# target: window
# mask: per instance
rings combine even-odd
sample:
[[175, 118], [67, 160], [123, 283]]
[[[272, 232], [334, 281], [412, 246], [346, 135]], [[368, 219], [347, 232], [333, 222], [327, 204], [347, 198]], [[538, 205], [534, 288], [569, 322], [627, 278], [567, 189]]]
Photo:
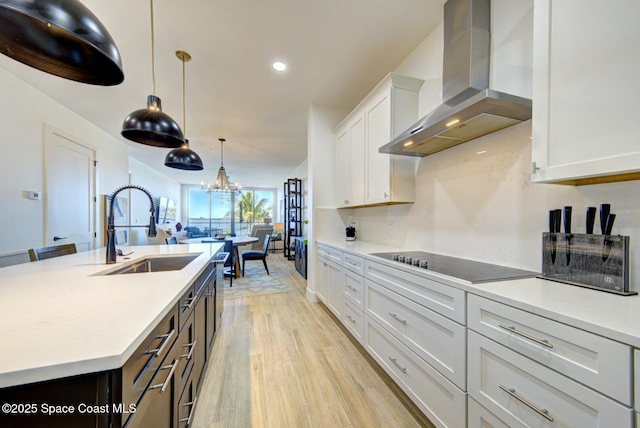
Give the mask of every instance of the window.
[[276, 193], [276, 189], [243, 189], [242, 193], [233, 195], [225, 192], [208, 192], [197, 186], [188, 188], [188, 226], [198, 228], [209, 236], [214, 236], [218, 234], [234, 234], [239, 236], [248, 234], [252, 225], [256, 223], [270, 222], [274, 214], [273, 203]]

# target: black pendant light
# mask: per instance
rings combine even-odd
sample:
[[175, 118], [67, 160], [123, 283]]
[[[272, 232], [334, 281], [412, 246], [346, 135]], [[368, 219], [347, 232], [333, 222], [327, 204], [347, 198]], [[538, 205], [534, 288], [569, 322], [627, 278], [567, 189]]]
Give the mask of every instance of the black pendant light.
[[77, 0], [0, 0], [0, 53], [32, 67], [54, 75], [75, 81], [97, 85], [108, 86], [120, 84], [124, 80], [124, 76], [120, 54], [113, 40], [107, 30], [93, 13]]
[[153, 95], [149, 95], [147, 99], [147, 108], [134, 111], [125, 118], [122, 127], [121, 135], [130, 140], [142, 144], [156, 147], [169, 148], [178, 148], [184, 146], [184, 139], [182, 131], [177, 123], [168, 115], [162, 112], [161, 101], [156, 95], [155, 68], [154, 14], [153, 11], [153, 0], [150, 0], [151, 18], [152, 69], [153, 91]]
[[[165, 166], [178, 169], [187, 170], [203, 170], [203, 164], [201, 159], [198, 154], [189, 148], [188, 139], [185, 138], [185, 143], [183, 147], [177, 148], [170, 151], [165, 158]], [[186, 138], [186, 94], [185, 63], [191, 60], [190, 54], [179, 49], [176, 53], [176, 57], [182, 61], [183, 81], [183, 124], [184, 134]]]

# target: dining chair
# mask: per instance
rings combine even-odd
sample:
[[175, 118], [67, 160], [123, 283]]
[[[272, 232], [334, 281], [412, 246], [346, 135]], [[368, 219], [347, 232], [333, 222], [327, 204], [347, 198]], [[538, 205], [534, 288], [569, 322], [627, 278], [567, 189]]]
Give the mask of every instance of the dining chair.
[[176, 238], [175, 236], [173, 237], [166, 238], [166, 243], [169, 244], [178, 244], [177, 236]]
[[224, 265], [223, 272], [224, 277], [230, 277], [230, 288], [233, 284], [233, 279], [236, 274], [235, 265], [236, 267], [236, 248], [234, 248], [232, 239], [226, 239], [223, 250], [224, 252], [229, 253], [229, 255]]
[[46, 247], [35, 249], [29, 249], [28, 251], [31, 262], [52, 258], [65, 255], [77, 253], [76, 244], [65, 244], [65, 245]]
[[269, 276], [269, 272], [266, 260], [268, 253], [268, 248], [270, 239], [270, 235], [265, 235], [262, 250], [249, 250], [243, 251], [241, 255], [242, 261], [242, 275], [244, 278], [245, 270], [245, 262], [248, 260], [262, 260], [267, 273]]

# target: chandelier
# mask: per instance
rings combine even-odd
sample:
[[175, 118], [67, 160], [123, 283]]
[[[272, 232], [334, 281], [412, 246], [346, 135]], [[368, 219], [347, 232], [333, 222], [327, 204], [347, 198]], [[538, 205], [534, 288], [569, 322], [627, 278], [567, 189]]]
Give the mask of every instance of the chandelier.
[[219, 138], [221, 149], [221, 163], [216, 179], [215, 183], [213, 185], [209, 184], [205, 186], [204, 182], [201, 182], [201, 188], [209, 192], [214, 192], [241, 193], [242, 186], [238, 183], [232, 184], [230, 182], [223, 164], [223, 144], [226, 140], [223, 138]]

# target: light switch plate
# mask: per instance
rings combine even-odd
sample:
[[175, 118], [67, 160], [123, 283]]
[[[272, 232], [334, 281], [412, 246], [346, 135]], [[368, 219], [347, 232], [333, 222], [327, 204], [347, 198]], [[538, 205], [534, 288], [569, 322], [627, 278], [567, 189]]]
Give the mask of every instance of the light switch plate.
[[41, 192], [39, 191], [27, 191], [27, 195], [28, 199], [37, 200], [41, 200]]

